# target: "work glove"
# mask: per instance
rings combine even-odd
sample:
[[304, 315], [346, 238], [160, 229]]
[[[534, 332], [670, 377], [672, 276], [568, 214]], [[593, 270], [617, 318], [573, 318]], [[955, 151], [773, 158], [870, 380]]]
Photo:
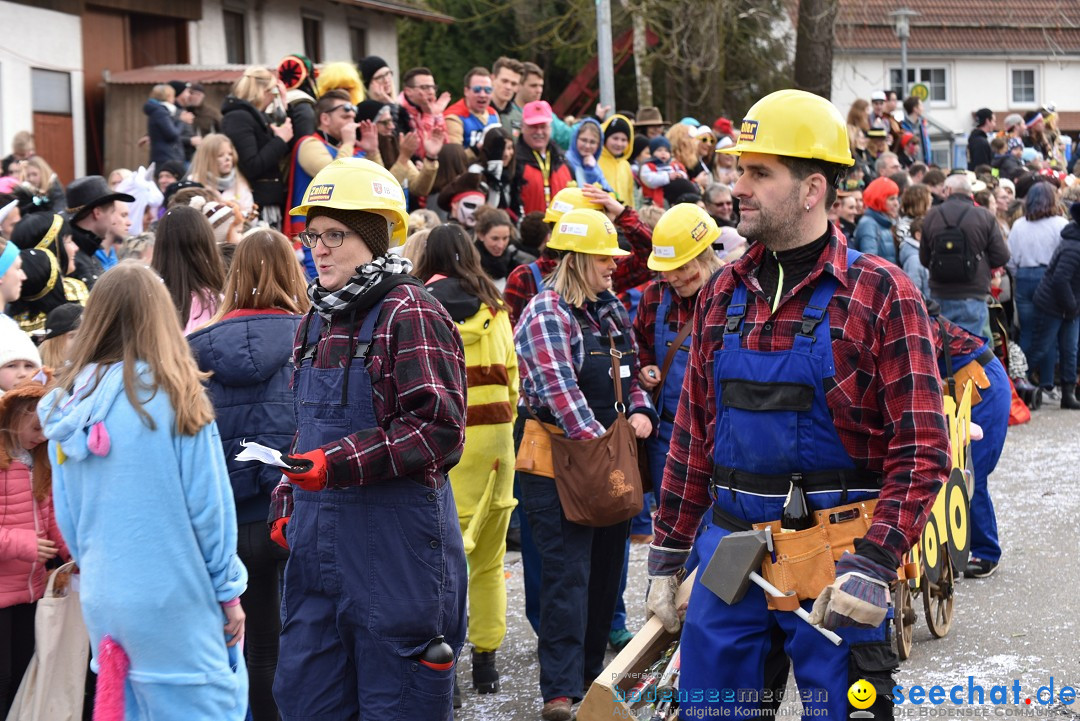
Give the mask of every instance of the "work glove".
[[841, 627], [876, 628], [885, 620], [890, 604], [889, 583], [897, 578], [896, 568], [891, 569], [859, 554], [845, 553], [837, 563], [835, 582], [824, 589], [815, 602], [808, 620], [812, 624], [834, 630]]
[[681, 620], [675, 602], [675, 598], [679, 583], [675, 575], [661, 576], [653, 576], [648, 576], [649, 585], [647, 593], [646, 620], [656, 615], [669, 633], [677, 633], [681, 626]]
[[283, 474], [294, 485], [304, 490], [311, 491], [321, 491], [327, 486], [327, 462], [325, 453], [319, 448], [306, 453], [281, 457], [290, 467], [283, 470]]
[[286, 536], [286, 528], [291, 516], [284, 516], [272, 522], [270, 528], [270, 539], [288, 551], [289, 547]]

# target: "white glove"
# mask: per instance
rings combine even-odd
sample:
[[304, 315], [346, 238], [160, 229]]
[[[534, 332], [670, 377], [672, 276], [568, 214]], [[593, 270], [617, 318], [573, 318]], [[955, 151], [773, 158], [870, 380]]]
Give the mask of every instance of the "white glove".
[[649, 576], [649, 586], [647, 595], [646, 614], [646, 621], [654, 614], [660, 619], [668, 633], [677, 633], [681, 626], [681, 620], [675, 604], [675, 598], [679, 583], [675, 575], [667, 576]]

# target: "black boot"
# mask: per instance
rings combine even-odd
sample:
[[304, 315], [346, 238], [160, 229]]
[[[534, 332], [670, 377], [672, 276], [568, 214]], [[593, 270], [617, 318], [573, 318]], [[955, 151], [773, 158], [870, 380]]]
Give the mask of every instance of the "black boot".
[[463, 703], [455, 672], [453, 691], [453, 708], [458, 709], [462, 708]]
[[1076, 388], [1070, 384], [1063, 386], [1062, 390], [1061, 409], [1080, 409], [1080, 400], [1077, 399], [1076, 392]]
[[499, 676], [496, 666], [496, 651], [486, 652], [479, 652], [474, 649], [472, 653], [472, 676], [474, 688], [481, 694], [496, 693], [499, 689]]

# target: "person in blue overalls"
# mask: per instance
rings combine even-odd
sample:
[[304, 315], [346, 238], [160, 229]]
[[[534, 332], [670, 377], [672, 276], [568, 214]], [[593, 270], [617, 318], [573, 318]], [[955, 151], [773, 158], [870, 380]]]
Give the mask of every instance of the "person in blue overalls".
[[[575, 209], [562, 216], [547, 247], [562, 253], [548, 284], [527, 304], [515, 331], [515, 346], [519, 358], [522, 404], [517, 413], [560, 428], [571, 441], [601, 437], [624, 409], [637, 438], [648, 438], [657, 421], [650, 402], [637, 380], [636, 345], [625, 309], [610, 290], [616, 257], [630, 255], [619, 248], [615, 227], [597, 210]], [[536, 472], [518, 471], [521, 501], [541, 561], [540, 612], [538, 647], [543, 721], [570, 721], [572, 703], [584, 697], [584, 688], [601, 673], [623, 565], [630, 520], [598, 528], [568, 521], [556, 486], [549, 457], [546, 462], [529, 466]], [[523, 442], [519, 447], [518, 468], [532, 446]], [[614, 377], [613, 357], [619, 359], [618, 379]]]
[[[849, 686], [860, 677], [873, 684], [878, 695], [870, 711], [878, 718], [891, 718], [892, 671], [898, 663], [887, 636], [888, 591], [903, 553], [916, 542], [950, 465], [949, 444], [933, 342], [922, 297], [898, 266], [851, 250], [826, 217], [845, 169], [853, 164], [842, 116], [828, 101], [803, 91], [785, 90], [768, 95], [750, 108], [732, 152], [740, 157], [740, 179], [733, 190], [742, 210], [738, 231], [752, 243], [744, 256], [712, 278], [699, 293], [685, 378], [675, 419], [649, 556], [648, 614], [656, 614], [671, 631], [683, 622], [673, 598], [692, 545], [705, 565], [724, 536], [759, 522], [780, 521], [788, 495], [804, 494], [811, 512], [877, 498], [869, 529], [841, 556], [813, 553], [836, 580], [822, 588], [797, 567], [791, 571], [812, 621], [838, 631], [843, 640], [837, 647], [791, 612], [769, 610], [763, 590], [752, 585], [740, 602], [730, 606], [698, 581], [692, 589], [682, 630], [680, 696], [687, 696], [679, 716], [757, 717], [770, 703], [765, 667], [775, 631], [782, 635], [807, 714], [847, 719]], [[710, 512], [708, 527], [694, 540], [705, 512]], [[821, 523], [839, 522], [839, 515], [826, 513]]]
[[448, 472], [461, 456], [465, 423], [466, 369], [460, 336], [445, 309], [408, 273], [412, 264], [386, 251], [405, 238], [407, 214], [403, 191], [387, 169], [364, 159], [342, 158], [319, 171], [294, 214], [306, 214], [306, 229], [299, 238], [312, 251], [319, 277], [307, 288], [313, 309], [302, 321], [295, 341], [293, 388], [297, 433], [282, 481], [272, 494], [271, 536], [292, 550], [285, 571], [280, 652], [273, 692], [283, 720], [451, 719], [454, 667], [466, 634], [466, 559]]
[[988, 485], [989, 476], [995, 469], [1006, 439], [1012, 395], [1010, 382], [1006, 370], [985, 338], [972, 334], [940, 315], [938, 303], [927, 299], [938, 359], [939, 372], [946, 383], [945, 390], [960, 399], [966, 381], [974, 382], [971, 415], [971, 421], [981, 429], [982, 437], [971, 444], [971, 457], [974, 475], [972, 496], [970, 502], [971, 556], [963, 574], [969, 578], [986, 578], [996, 571], [1002, 552], [998, 537], [996, 516]]

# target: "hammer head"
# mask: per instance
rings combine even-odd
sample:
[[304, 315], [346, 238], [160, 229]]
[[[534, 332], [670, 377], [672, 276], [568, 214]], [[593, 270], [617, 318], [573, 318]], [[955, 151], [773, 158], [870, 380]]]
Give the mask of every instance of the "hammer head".
[[727, 603], [733, 605], [742, 599], [750, 583], [749, 575], [751, 571], [759, 571], [767, 551], [767, 534], [763, 531], [746, 531], [732, 533], [721, 539], [700, 581], [703, 585]]

